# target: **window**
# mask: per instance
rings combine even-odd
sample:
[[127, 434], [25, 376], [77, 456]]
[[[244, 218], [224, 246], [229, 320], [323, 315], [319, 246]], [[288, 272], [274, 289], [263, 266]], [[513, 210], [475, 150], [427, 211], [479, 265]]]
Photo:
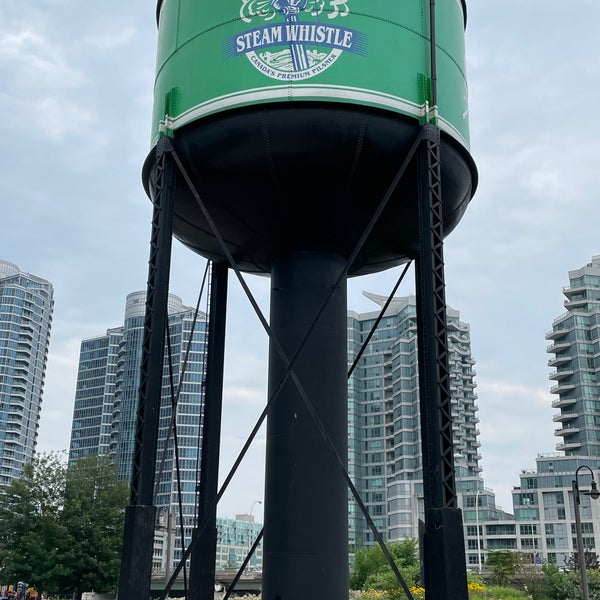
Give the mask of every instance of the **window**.
[[535, 524], [527, 524], [525, 525], [520, 525], [520, 533], [522, 536], [525, 535], [536, 535], [537, 533], [537, 525]]
[[[519, 504], [523, 506], [528, 506], [537, 504], [537, 493], [521, 493], [519, 496]], [[537, 479], [536, 482], [536, 488], [537, 486]]]
[[[585, 523], [581, 523], [582, 534], [594, 534], [593, 523], [587, 522], [583, 522]], [[572, 534], [576, 534], [576, 526], [575, 524], [571, 524], [571, 530]]]

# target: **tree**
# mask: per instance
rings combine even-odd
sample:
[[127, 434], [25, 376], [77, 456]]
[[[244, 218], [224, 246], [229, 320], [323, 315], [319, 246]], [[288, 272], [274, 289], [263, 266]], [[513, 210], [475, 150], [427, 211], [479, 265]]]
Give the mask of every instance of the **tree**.
[[[366, 589], [372, 587], [376, 589], [388, 590], [398, 588], [399, 584], [379, 545], [361, 548], [355, 556], [354, 566], [350, 582], [351, 589]], [[417, 543], [415, 539], [408, 538], [400, 542], [390, 543], [387, 547], [394, 559], [406, 583], [410, 586], [418, 583], [420, 575], [420, 569], [417, 548]]]
[[25, 467], [22, 475], [0, 491], [0, 580], [13, 581], [22, 580], [39, 590], [54, 592], [80, 592], [89, 590], [114, 591], [117, 585], [125, 508], [127, 500], [127, 484], [117, 480], [116, 470], [107, 457], [89, 456], [79, 460], [75, 466], [67, 468], [63, 456], [56, 453], [39, 455]]
[[62, 544], [65, 534], [63, 525], [58, 517], [62, 508], [66, 469], [64, 462], [60, 454], [53, 453], [40, 456], [24, 467], [22, 475], [0, 491], [0, 579], [4, 581], [25, 581], [38, 589], [47, 589], [56, 590], [63, 573], [61, 561], [56, 559], [57, 550]]
[[505, 586], [515, 575], [521, 566], [523, 559], [521, 553], [504, 550], [490, 551], [485, 562], [490, 569], [494, 582], [500, 586]]
[[66, 534], [65, 539], [69, 545], [63, 548], [63, 556], [69, 566], [64, 578], [62, 587], [63, 591], [80, 593], [84, 591], [97, 590], [105, 592], [115, 592], [118, 584], [125, 509], [128, 496], [128, 487], [126, 483], [117, 481], [117, 473], [110, 459], [105, 456], [87, 455], [67, 470], [64, 491], [64, 504], [61, 518]]

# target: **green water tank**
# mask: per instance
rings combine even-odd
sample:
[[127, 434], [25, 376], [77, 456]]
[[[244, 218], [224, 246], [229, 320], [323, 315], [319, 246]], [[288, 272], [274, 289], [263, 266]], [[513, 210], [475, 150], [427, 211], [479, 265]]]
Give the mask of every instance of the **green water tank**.
[[[468, 108], [464, 50], [465, 4], [463, 0], [438, 0], [436, 24], [437, 105], [433, 107], [431, 91], [429, 1], [422, 0], [160, 0], [157, 9], [159, 32], [151, 151], [144, 168], [144, 183], [149, 190], [154, 169], [154, 149], [161, 135], [172, 135], [177, 151], [241, 269], [269, 273], [273, 259], [295, 249], [333, 250], [348, 257], [425, 121], [439, 125], [442, 135], [442, 181], [445, 233], [450, 232], [461, 218], [476, 187], [477, 173], [469, 152]], [[415, 255], [419, 244], [416, 224], [416, 165], [411, 165], [354, 266], [352, 275], [382, 270]], [[222, 259], [222, 252], [183, 179], [177, 182], [174, 233], [188, 247], [211, 259]]]

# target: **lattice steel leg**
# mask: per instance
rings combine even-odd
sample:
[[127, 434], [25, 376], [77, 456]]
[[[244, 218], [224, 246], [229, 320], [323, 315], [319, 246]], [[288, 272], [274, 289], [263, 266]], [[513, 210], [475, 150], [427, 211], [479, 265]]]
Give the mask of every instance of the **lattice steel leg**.
[[155, 519], [154, 486], [165, 338], [172, 239], [174, 186], [174, 166], [170, 139], [164, 138], [158, 143], [155, 170], [156, 176], [152, 186], [154, 209], [152, 223], [146, 305], [141, 366], [141, 374], [131, 484], [130, 505], [126, 512], [124, 539], [119, 587], [119, 598], [149, 598], [150, 594]]
[[423, 544], [425, 586], [429, 600], [463, 600], [467, 598], [465, 551], [461, 511], [457, 508], [453, 454], [451, 403], [449, 378], [443, 247], [443, 233], [439, 128], [425, 124], [425, 137], [418, 152], [419, 170], [419, 231], [420, 247], [416, 267], [418, 316], [419, 375], [425, 515], [425, 530]]

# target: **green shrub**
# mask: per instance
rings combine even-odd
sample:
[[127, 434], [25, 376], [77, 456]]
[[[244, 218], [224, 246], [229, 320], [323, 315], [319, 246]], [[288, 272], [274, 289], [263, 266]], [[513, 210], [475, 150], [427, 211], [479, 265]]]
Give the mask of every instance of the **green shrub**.
[[469, 600], [527, 600], [531, 597], [523, 591], [514, 588], [502, 586], [490, 586], [483, 590], [475, 590], [469, 592]]

